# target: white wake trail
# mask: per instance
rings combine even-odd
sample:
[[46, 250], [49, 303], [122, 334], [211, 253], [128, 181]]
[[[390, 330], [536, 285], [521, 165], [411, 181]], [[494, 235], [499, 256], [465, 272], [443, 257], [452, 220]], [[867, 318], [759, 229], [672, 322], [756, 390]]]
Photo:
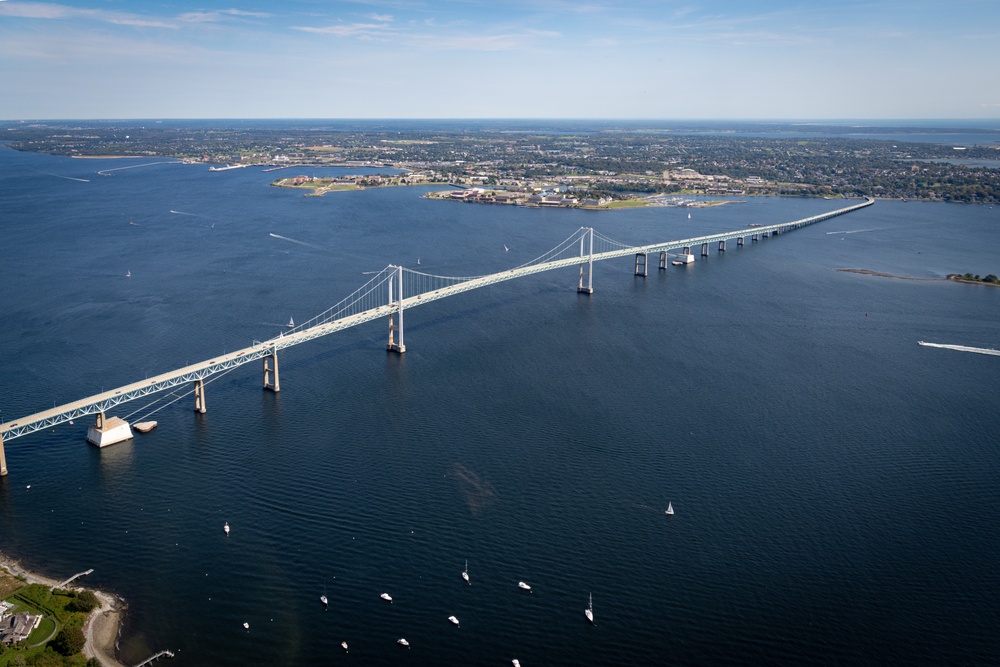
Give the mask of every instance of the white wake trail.
[[989, 348], [981, 348], [958, 345], [931, 343], [922, 341], [918, 341], [919, 345], [923, 346], [967, 352], [996, 356], [1000, 356], [1000, 350]]
[[303, 241], [297, 240], [276, 234], [272, 233], [269, 233], [269, 236], [308, 247], [319, 250], [325, 250], [320, 246], [308, 243]]

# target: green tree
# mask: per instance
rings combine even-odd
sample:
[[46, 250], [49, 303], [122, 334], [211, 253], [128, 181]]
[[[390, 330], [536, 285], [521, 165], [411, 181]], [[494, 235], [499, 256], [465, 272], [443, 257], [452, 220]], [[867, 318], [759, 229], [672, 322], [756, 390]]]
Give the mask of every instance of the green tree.
[[98, 606], [98, 601], [96, 596], [91, 590], [84, 590], [66, 604], [67, 611], [88, 613], [93, 609]]
[[82, 630], [78, 627], [64, 627], [48, 645], [63, 656], [69, 656], [79, 652], [84, 648], [85, 640]]

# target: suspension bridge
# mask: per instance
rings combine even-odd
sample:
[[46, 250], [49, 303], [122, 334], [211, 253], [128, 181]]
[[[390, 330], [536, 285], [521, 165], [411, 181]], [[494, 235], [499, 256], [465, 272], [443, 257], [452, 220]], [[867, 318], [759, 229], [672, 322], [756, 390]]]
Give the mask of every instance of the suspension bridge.
[[593, 294], [593, 262], [635, 255], [635, 276], [648, 276], [649, 255], [659, 253], [659, 270], [667, 269], [671, 251], [685, 263], [693, 260], [692, 249], [699, 249], [702, 257], [708, 256], [711, 247], [716, 246], [718, 252], [726, 252], [728, 242], [735, 241], [737, 247], [855, 211], [873, 204], [875, 199], [868, 198], [865, 202], [795, 221], [750, 227], [729, 232], [634, 247], [611, 239], [590, 228], [581, 228], [551, 250], [531, 261], [507, 270], [483, 276], [439, 276], [391, 264], [375, 274], [360, 288], [320, 314], [269, 339], [242, 349], [43, 411], [0, 425], [0, 477], [7, 474], [4, 442], [89, 415], [96, 415], [96, 423], [88, 430], [88, 441], [101, 446], [133, 437], [128, 423], [116, 417], [106, 418], [105, 413], [118, 405], [180, 386], [192, 386], [195, 412], [206, 413], [205, 383], [209, 378], [249, 363], [262, 361], [262, 384], [265, 389], [279, 392], [278, 351], [377, 319], [388, 318], [388, 352], [404, 353], [404, 311], [450, 296], [498, 283], [561, 268], [579, 266], [578, 292]]

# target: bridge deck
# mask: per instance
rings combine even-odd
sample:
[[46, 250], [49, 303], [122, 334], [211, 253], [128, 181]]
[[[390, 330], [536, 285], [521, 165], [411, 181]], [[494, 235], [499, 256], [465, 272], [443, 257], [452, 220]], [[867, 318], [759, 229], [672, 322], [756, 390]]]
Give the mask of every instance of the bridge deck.
[[[261, 359], [289, 347], [376, 319], [385, 317], [398, 310], [398, 305], [389, 304], [291, 333], [223, 355], [43, 411], [0, 425], [0, 456], [2, 456], [2, 442], [81, 417], [104, 412], [119, 404], [197, 380], [201, 380], [226, 370]], [[473, 279], [403, 299], [402, 306], [407, 309], [443, 298], [489, 285], [550, 270], [636, 254], [676, 250], [681, 248], [798, 228], [863, 208], [875, 202], [870, 198], [863, 203], [795, 221], [648, 245], [632, 247], [591, 255], [576, 256], [513, 269]]]

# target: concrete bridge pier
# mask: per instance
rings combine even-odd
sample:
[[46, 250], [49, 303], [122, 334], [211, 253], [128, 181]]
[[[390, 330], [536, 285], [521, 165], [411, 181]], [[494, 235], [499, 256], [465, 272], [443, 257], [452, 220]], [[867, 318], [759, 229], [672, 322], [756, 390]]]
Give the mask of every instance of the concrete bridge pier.
[[753, 242], [757, 242], [758, 240], [758, 235], [759, 234], [755, 233], [751, 236], [751, 241]]
[[659, 256], [659, 270], [666, 270], [668, 261], [668, 254], [666, 250], [660, 251]]
[[718, 252], [726, 252], [726, 240], [720, 240], [718, 246]]
[[275, 350], [271, 354], [263, 358], [263, 388], [268, 389], [277, 393], [280, 389], [278, 370], [278, 358]]
[[737, 238], [737, 247], [744, 247], [745, 237], [741, 236]]
[[648, 253], [636, 253], [635, 260], [635, 275], [645, 277], [648, 275], [647, 267], [648, 259]]
[[194, 382], [194, 387], [195, 405], [194, 409], [196, 413], [205, 414], [207, 411], [205, 397], [204, 379], [199, 379]]
[[704, 257], [708, 257], [708, 252], [709, 244], [706, 242], [701, 244], [701, 256]]
[[8, 474], [4, 449], [2, 434], [0, 434], [0, 477], [5, 476]]

